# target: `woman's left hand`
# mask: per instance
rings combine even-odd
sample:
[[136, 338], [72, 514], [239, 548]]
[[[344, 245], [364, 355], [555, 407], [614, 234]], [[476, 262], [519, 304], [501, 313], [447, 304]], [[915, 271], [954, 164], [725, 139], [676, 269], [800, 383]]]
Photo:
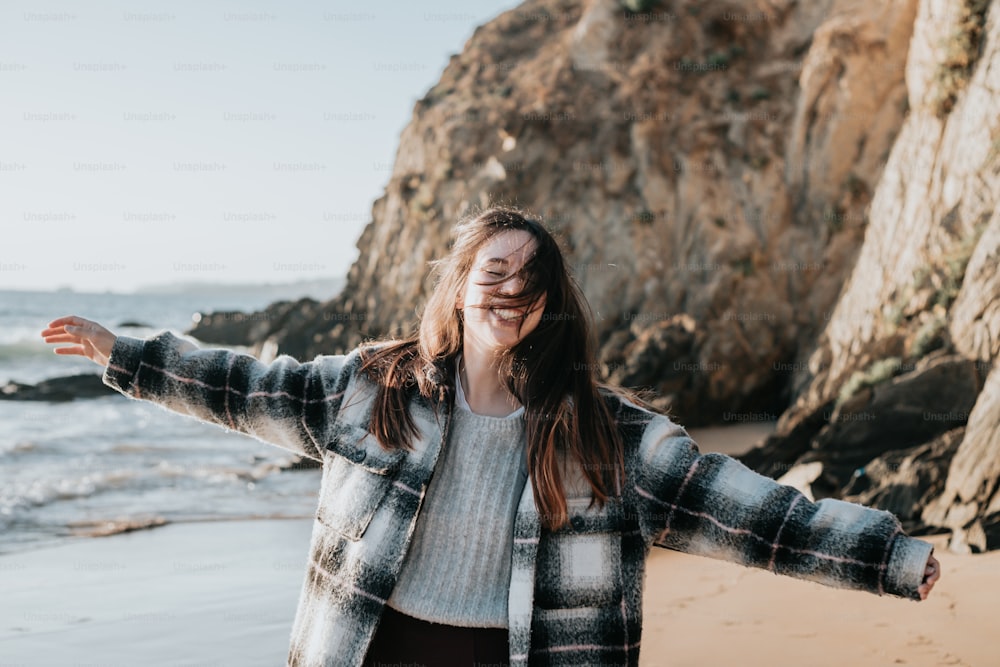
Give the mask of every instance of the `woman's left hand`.
[[924, 577], [922, 582], [918, 588], [918, 592], [921, 600], [925, 600], [928, 596], [935, 583], [940, 577], [940, 565], [936, 558], [932, 555], [928, 559], [925, 569]]

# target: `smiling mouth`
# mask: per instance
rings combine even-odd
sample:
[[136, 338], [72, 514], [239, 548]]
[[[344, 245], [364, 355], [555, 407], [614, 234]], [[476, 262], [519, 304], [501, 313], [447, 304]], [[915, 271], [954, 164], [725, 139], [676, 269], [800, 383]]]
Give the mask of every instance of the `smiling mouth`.
[[491, 311], [500, 318], [506, 321], [513, 321], [522, 320], [527, 316], [527, 312], [519, 310], [499, 308], [490, 308]]

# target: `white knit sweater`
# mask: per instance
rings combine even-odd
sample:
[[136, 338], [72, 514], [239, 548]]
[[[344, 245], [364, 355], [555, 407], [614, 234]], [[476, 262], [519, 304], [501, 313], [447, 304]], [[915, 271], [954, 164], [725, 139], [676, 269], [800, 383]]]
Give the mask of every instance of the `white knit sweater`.
[[456, 377], [456, 405], [449, 437], [429, 486], [414, 533], [412, 546], [404, 561], [397, 584], [388, 600], [388, 605], [408, 615], [428, 621], [466, 627], [508, 627], [507, 599], [509, 590], [514, 519], [518, 502], [527, 479], [523, 406], [504, 418], [473, 414], [465, 398], [460, 379]]

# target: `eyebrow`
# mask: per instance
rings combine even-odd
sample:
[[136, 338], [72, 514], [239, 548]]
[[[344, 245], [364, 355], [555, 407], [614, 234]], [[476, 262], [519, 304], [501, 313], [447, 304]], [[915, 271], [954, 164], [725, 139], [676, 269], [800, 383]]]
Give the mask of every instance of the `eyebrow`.
[[495, 257], [485, 260], [484, 264], [497, 263], [506, 265], [510, 262], [503, 258], [497, 258]]

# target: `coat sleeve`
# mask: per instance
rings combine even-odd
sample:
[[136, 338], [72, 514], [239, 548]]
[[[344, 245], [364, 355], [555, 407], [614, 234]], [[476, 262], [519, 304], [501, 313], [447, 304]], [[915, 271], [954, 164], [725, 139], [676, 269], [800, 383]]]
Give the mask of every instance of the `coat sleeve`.
[[251, 356], [224, 349], [204, 349], [167, 331], [145, 340], [123, 336], [117, 337], [102, 379], [105, 384], [130, 397], [150, 401], [170, 410], [241, 432], [321, 462], [322, 437], [339, 409], [348, 373], [343, 372], [348, 357], [343, 355], [319, 356], [313, 362], [301, 363], [288, 356], [281, 356], [268, 365]]
[[753, 471], [731, 457], [715, 453], [700, 454], [696, 444], [681, 427], [664, 418], [651, 423], [640, 444], [640, 462], [636, 484], [640, 529], [647, 544], [726, 560], [832, 586], [920, 600], [917, 590], [934, 545], [905, 535], [898, 519], [891, 513], [834, 499], [811, 502], [799, 491]]

